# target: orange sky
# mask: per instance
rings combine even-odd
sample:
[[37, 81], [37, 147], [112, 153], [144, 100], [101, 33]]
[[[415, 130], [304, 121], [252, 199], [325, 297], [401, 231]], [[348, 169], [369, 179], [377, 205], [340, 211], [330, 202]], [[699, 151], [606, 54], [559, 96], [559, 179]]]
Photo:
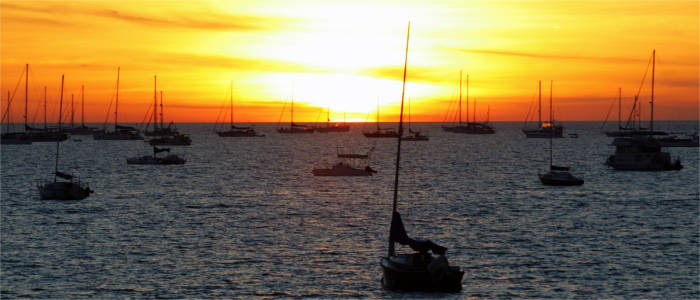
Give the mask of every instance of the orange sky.
[[[469, 104], [477, 100], [477, 120], [484, 120], [489, 106], [491, 121], [523, 121], [537, 93], [537, 80], [543, 80], [543, 98], [548, 99], [549, 81], [554, 80], [555, 115], [559, 121], [602, 120], [617, 97], [617, 87], [622, 87], [624, 116], [631, 107], [632, 97], [637, 93], [653, 49], [657, 51], [655, 98], [655, 120], [697, 120], [699, 116], [699, 9], [697, 0], [623, 1], [498, 0], [466, 1], [145, 1], [2, 1], [0, 5], [1, 23], [1, 95], [3, 113], [7, 106], [7, 91], [14, 91], [11, 120], [20, 122], [24, 113], [24, 82], [20, 80], [25, 64], [29, 62], [29, 121], [43, 122], [43, 86], [48, 86], [48, 120], [56, 120], [61, 73], [66, 75], [64, 106], [70, 103], [71, 93], [78, 101], [81, 85], [85, 84], [86, 122], [100, 122], [113, 121], [113, 100], [117, 67], [121, 67], [119, 121], [142, 122], [153, 104], [153, 76], [158, 75], [158, 89], [164, 91], [166, 121], [187, 122], [214, 122], [221, 113], [220, 109], [229, 96], [229, 81], [234, 80], [235, 119], [241, 122], [278, 122], [283, 105], [293, 96], [295, 100], [295, 120], [302, 122], [325, 120], [321, 111], [330, 105], [333, 119], [342, 121], [344, 111], [352, 121], [373, 121], [378, 99], [382, 105], [382, 121], [395, 120], [400, 99], [406, 24], [410, 19], [412, 26], [408, 63], [407, 95], [412, 98], [413, 121], [445, 121], [446, 115], [453, 116], [458, 93], [459, 69], [470, 76]], [[648, 118], [650, 73], [639, 95], [643, 102], [642, 113]], [[282, 120], [289, 120], [288, 108]], [[616, 118], [616, 108], [610, 118]]]

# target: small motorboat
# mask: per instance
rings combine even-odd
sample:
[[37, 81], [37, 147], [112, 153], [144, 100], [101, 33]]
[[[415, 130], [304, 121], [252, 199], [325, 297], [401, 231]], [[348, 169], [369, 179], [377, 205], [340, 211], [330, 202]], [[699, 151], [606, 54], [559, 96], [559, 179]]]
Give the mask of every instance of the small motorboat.
[[337, 156], [339, 161], [336, 164], [329, 168], [316, 168], [311, 171], [314, 176], [370, 176], [378, 172], [369, 167], [369, 158], [374, 149], [374, 147], [369, 150], [367, 154], [344, 154], [338, 153]]

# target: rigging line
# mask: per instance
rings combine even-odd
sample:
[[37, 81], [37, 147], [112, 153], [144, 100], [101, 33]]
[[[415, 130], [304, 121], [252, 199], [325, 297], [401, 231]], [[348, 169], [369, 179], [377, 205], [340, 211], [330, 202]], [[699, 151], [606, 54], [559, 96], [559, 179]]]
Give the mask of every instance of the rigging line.
[[[106, 129], [107, 124], [110, 116], [112, 104], [115, 102], [116, 94], [116, 89], [117, 87], [116, 83], [115, 83], [112, 95], [111, 94], [110, 102], [108, 108], [107, 114], [106, 114], [104, 123], [103, 124], [103, 129]], [[116, 132], [116, 127], [115, 130]]]
[[640, 84], [638, 91], [635, 96], [635, 99], [632, 110], [629, 115], [626, 123], [625, 127], [629, 128], [632, 121], [632, 119], [637, 108], [638, 99], [640, 94], [651, 64], [652, 62], [652, 57], [650, 57], [645, 71], [641, 81]]
[[[151, 120], [153, 115], [155, 112], [156, 111], [152, 111], [152, 109], [150, 105], [148, 105], [148, 108], [146, 114], [145, 113], [144, 118], [139, 124], [139, 128], [143, 127], [144, 123], [145, 125], [144, 131], [145, 130], [146, 130], [150, 124], [150, 120]], [[154, 132], [155, 130], [155, 125], [154, 127]]]
[[602, 130], [604, 129], [607, 122], [610, 114], [613, 108], [615, 103], [618, 99], [612, 99], [614, 100], [611, 104], [605, 118], [603, 123], [601, 127], [601, 131]]
[[523, 123], [523, 128], [525, 128], [528, 122], [531, 115], [533, 109], [533, 105], [536, 97], [535, 98], [534, 94], [530, 102], [527, 112], [525, 120]]
[[280, 125], [281, 125], [281, 121], [284, 115], [285, 107], [286, 109], [287, 102], [284, 102], [282, 111], [281, 111], [277, 124], [277, 128], [281, 128]]
[[219, 108], [216, 119], [214, 123], [214, 127], [213, 130], [215, 131], [219, 129], [220, 127], [219, 121], [221, 117], [221, 115], [224, 109], [225, 109], [226, 103], [229, 97], [228, 96], [228, 90], [227, 93], [225, 96], [224, 100], [223, 100], [221, 105]]
[[[11, 104], [11, 103], [14, 98], [16, 94], [23, 77], [24, 77], [25, 71], [26, 71], [25, 68], [22, 68], [22, 73], [21, 73], [14, 89], [11, 95], [10, 99], [8, 99], [8, 105]], [[5, 120], [5, 116], [4, 115], [2, 119], [3, 121]]]

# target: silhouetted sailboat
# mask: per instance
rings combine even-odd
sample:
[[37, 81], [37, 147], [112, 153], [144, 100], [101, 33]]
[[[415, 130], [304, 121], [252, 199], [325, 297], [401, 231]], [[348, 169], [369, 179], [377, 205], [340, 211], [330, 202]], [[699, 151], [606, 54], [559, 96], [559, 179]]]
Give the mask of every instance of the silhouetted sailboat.
[[315, 128], [309, 126], [301, 125], [294, 123], [293, 119], [294, 113], [294, 97], [293, 94], [291, 99], [290, 118], [290, 128], [285, 128], [281, 127], [277, 129], [278, 133], [285, 134], [307, 134], [315, 132]]
[[266, 135], [262, 134], [260, 135], [256, 133], [256, 131], [250, 127], [240, 127], [234, 125], [233, 112], [233, 83], [231, 80], [230, 89], [230, 126], [229, 130], [225, 131], [217, 131], [216, 133], [221, 137], [263, 137]]
[[675, 161], [672, 161], [669, 153], [661, 151], [662, 144], [658, 140], [653, 137], [654, 127], [653, 111], [654, 107], [655, 50], [653, 50], [652, 57], [651, 109], [649, 134], [642, 135], [638, 134], [630, 137], [621, 137], [615, 138], [612, 145], [616, 147], [615, 153], [608, 158], [604, 164], [617, 170], [652, 171], [656, 171], [679, 170], [683, 167], [678, 157]]
[[401, 139], [405, 141], [428, 141], [429, 137], [425, 135], [423, 135], [418, 131], [413, 131], [411, 127], [411, 100], [409, 96], [408, 105], [408, 127], [409, 135], [403, 136]]
[[116, 81], [115, 114], [115, 121], [114, 125], [115, 129], [113, 132], [108, 132], [104, 129], [93, 133], [93, 138], [96, 140], [142, 140], [143, 138], [137, 129], [129, 126], [118, 125], [118, 111], [119, 89], [119, 83], [120, 69], [118, 66], [117, 83]]
[[380, 118], [379, 120], [380, 113], [379, 104], [379, 100], [377, 100], [376, 121], [376, 131], [372, 132], [363, 132], [363, 135], [368, 138], [395, 138], [400, 136], [398, 132], [397, 132], [392, 129], [384, 129], [380, 128]]
[[319, 126], [318, 125], [315, 129], [316, 131], [321, 133], [334, 132], [348, 132], [350, 128], [350, 125], [346, 124], [346, 122], [341, 123], [343, 124], [337, 123], [331, 123], [330, 120], [330, 106], [327, 111], [327, 120], [326, 125], [325, 127]]
[[476, 102], [474, 105], [474, 117], [471, 123], [469, 120], [469, 75], [467, 75], [466, 100], [467, 113], [466, 114], [466, 122], [462, 125], [462, 110], [461, 106], [462, 92], [462, 72], [460, 69], [460, 75], [458, 111], [458, 122], [457, 126], [442, 126], [443, 130], [448, 132], [468, 134], [494, 134], [495, 130], [486, 122], [484, 123], [476, 122]]
[[538, 81], [538, 128], [534, 129], [522, 129], [523, 133], [525, 134], [527, 138], [563, 138], [563, 126], [555, 124], [553, 119], [548, 122], [542, 122], [541, 115], [541, 81]]
[[10, 120], [11, 112], [11, 100], [10, 93], [8, 90], [7, 99], [7, 109], [3, 115], [3, 119], [6, 120], [5, 129], [4, 127], [5, 132], [0, 135], [0, 144], [5, 145], [9, 145], [13, 144], [18, 145], [27, 145], [33, 143], [27, 136], [24, 132], [10, 132], [11, 124]]
[[[73, 174], [66, 173], [58, 171], [60, 148], [60, 142], [56, 140], [56, 152], [54, 178], [53, 182], [46, 183], [42, 185], [37, 186], [42, 200], [81, 200], [87, 197], [93, 192], [88, 186], [81, 183], [79, 179], [75, 183]], [[60, 133], [63, 93], [64, 77], [62, 74], [61, 85], [61, 89], [59, 109], [59, 117], [58, 128]], [[69, 181], [58, 181], [58, 178], [60, 178]]]
[[[153, 120], [153, 131], [143, 133], [147, 136], [158, 136], [147, 141], [149, 144], [154, 146], [159, 145], [166, 145], [187, 146], [191, 145], [191, 140], [188, 135], [179, 133], [173, 122], [170, 123], [167, 127], [163, 126], [163, 103], [162, 90], [160, 96], [161, 101], [160, 104], [160, 114], [158, 114], [157, 92], [156, 83], [157, 78], [154, 75], [154, 97]], [[158, 120], [158, 115], [160, 115], [160, 127]]]
[[[75, 128], [71, 123], [71, 128], [66, 131], [72, 135], [92, 135], [96, 128], [85, 126], [85, 120], [84, 97], [84, 85], [81, 85], [81, 125]], [[71, 104], [71, 114], [72, 116], [74, 111], [73, 108], [73, 104]]]
[[[437, 292], [461, 292], [461, 282], [464, 272], [458, 267], [450, 266], [444, 254], [447, 249], [428, 240], [423, 241], [410, 238], [407, 234], [400, 216], [397, 210], [397, 204], [399, 181], [399, 171], [401, 148], [401, 138], [397, 138], [396, 170], [395, 174], [391, 224], [387, 257], [381, 257], [380, 264], [383, 270], [382, 284], [386, 289], [395, 290]], [[406, 54], [404, 69], [402, 97], [399, 125], [399, 133], [403, 132], [403, 102], [405, 90], [408, 44], [410, 32], [410, 22], [408, 28]], [[411, 254], [395, 254], [395, 243], [409, 246], [416, 252]], [[432, 256], [429, 251], [433, 252], [437, 257]]]
[[[569, 167], [557, 166], [553, 165], [553, 139], [554, 131], [551, 131], [550, 141], [549, 145], [550, 163], [550, 168], [549, 172], [542, 174], [537, 174], [543, 185], [554, 185], [565, 186], [582, 185], [584, 182], [584, 180], [576, 177], [569, 173]], [[553, 119], [552, 106], [552, 82], [550, 82], [550, 123]]]

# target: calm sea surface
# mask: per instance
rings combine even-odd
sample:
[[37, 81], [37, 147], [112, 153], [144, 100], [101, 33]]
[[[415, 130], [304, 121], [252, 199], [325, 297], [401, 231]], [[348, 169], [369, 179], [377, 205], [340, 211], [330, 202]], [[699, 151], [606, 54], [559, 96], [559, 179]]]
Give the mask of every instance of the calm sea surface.
[[[212, 132], [212, 124], [183, 124], [178, 127], [192, 136], [192, 147], [171, 147], [173, 153], [184, 155], [188, 163], [178, 166], [127, 166], [126, 158], [152, 152], [144, 141], [95, 141], [90, 137], [76, 136], [61, 144], [60, 170], [76, 172], [96, 192], [84, 201], [41, 201], [35, 185], [53, 179], [55, 143], [1, 146], [1, 298], [193, 298], [308, 297], [331, 298], [439, 297], [454, 298], [631, 298], [700, 299], [699, 226], [699, 148], [668, 148], [673, 157], [680, 156], [684, 168], [680, 171], [656, 172], [625, 172], [609, 170], [602, 162], [615, 150], [600, 130], [600, 123], [565, 123], [565, 133], [577, 132], [580, 137], [554, 140], [554, 164], [571, 166], [574, 174], [586, 178], [583, 187], [549, 187], [541, 185], [536, 174], [549, 167], [548, 139], [525, 139], [519, 123], [495, 123], [496, 135], [462, 135], [443, 132], [437, 124], [416, 124], [431, 137], [429, 142], [403, 142], [399, 206], [410, 237], [428, 238], [448, 248], [448, 259], [465, 270], [462, 293], [437, 295], [387, 292], [381, 288], [379, 258], [386, 253], [390, 215], [396, 145], [395, 139], [365, 139], [358, 124], [350, 133], [278, 135], [273, 124], [256, 124], [256, 129], [268, 135], [263, 138], [220, 138]], [[363, 153], [375, 145], [371, 166], [380, 172], [374, 177], [313, 177], [310, 170], [333, 162], [338, 146]], [[659, 122], [656, 127], [671, 132], [697, 132], [698, 122]]]

